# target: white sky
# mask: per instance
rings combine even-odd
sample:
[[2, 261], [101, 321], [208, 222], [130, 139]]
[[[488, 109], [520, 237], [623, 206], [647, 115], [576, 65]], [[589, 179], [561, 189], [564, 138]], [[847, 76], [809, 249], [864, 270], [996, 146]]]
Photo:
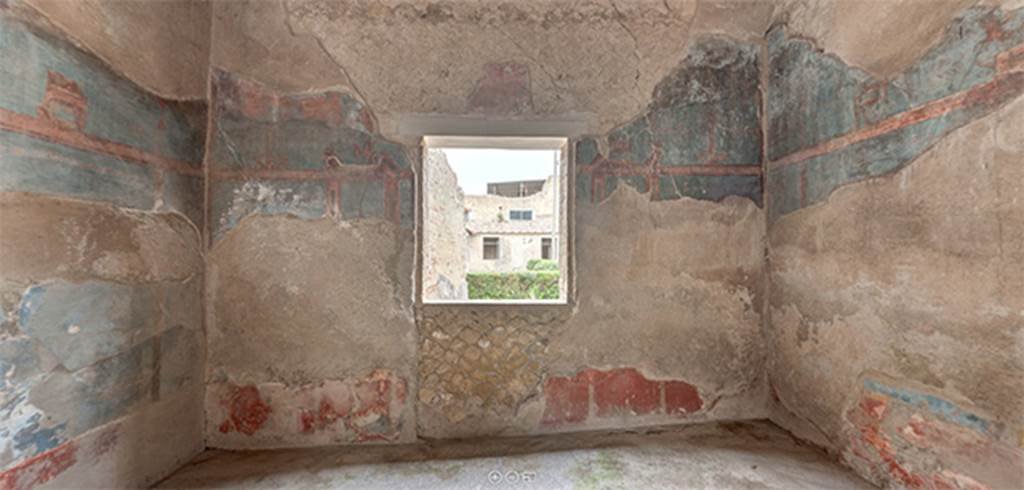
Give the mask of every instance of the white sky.
[[486, 195], [486, 184], [490, 182], [499, 182], [523, 180], [541, 180], [553, 175], [557, 150], [515, 150], [493, 149], [457, 149], [445, 148], [443, 150], [450, 166], [457, 175], [459, 185], [466, 195]]

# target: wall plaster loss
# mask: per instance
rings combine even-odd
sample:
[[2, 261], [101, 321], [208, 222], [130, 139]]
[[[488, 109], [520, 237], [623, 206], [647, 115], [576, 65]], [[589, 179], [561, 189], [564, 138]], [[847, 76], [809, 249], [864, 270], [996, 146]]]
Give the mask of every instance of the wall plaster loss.
[[[1016, 0], [859, 0], [506, 2], [273, 0], [136, 2], [0, 0], [0, 279], [0, 488], [148, 486], [207, 448], [254, 449], [534, 434], [766, 418], [828, 452], [875, 484], [909, 488], [1004, 489], [1024, 486], [1024, 22], [1024, 4]], [[422, 305], [416, 300], [418, 135], [403, 129], [402, 119], [429, 115], [474, 122], [586, 121], [584, 134], [572, 135], [572, 292], [569, 305], [518, 306]]]

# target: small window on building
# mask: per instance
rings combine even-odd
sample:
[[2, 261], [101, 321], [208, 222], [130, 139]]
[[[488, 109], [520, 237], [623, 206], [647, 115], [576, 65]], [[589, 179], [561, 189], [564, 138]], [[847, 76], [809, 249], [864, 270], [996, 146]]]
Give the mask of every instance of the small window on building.
[[509, 218], [513, 221], [529, 221], [533, 219], [533, 210], [510, 210], [510, 214]]
[[499, 258], [499, 239], [496, 237], [483, 237], [483, 259], [488, 260], [495, 260]]
[[541, 243], [541, 258], [545, 260], [550, 260], [552, 257], [551, 250], [552, 252], [552, 240], [549, 238], [542, 238]]

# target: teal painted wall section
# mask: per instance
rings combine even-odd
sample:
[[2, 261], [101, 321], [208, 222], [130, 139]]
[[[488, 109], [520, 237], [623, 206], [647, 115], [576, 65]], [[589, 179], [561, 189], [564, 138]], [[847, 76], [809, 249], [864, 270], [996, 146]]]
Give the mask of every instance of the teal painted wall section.
[[39, 193], [107, 203], [137, 209], [171, 210], [183, 213], [198, 226], [202, 227], [202, 214], [196, 204], [202, 202], [202, 161], [205, 133], [205, 103], [171, 101], [155, 96], [115, 73], [98, 59], [61, 39], [5, 12], [0, 18], [0, 59], [10, 60], [0, 65], [0, 146], [4, 161], [0, 168], [0, 191]]
[[880, 80], [815, 47], [809, 40], [787, 36], [785, 26], [777, 26], [768, 33], [769, 66], [768, 101], [768, 192], [771, 197], [770, 220], [799, 209], [825, 200], [834, 190], [846, 184], [894, 172], [910, 162], [951, 131], [989, 113], [1024, 92], [1021, 46], [1024, 41], [1024, 12], [1020, 9], [1008, 12], [995, 8], [975, 8], [966, 10], [923, 57], [891, 80]]
[[603, 136], [607, 150], [603, 153], [597, 137], [584, 137], [575, 141], [577, 173], [577, 200], [599, 202], [621, 185], [627, 185], [642, 193], [651, 192], [652, 199], [665, 200], [685, 197], [704, 200], [719, 201], [729, 196], [743, 196], [761, 205], [761, 106], [759, 49], [756, 45], [711, 35], [694, 41], [682, 64], [656, 86], [650, 105], [643, 114]]
[[[91, 445], [80, 444], [87, 433], [130, 417], [155, 404], [196, 396], [195, 427], [182, 425], [182, 432], [193, 431], [200, 444], [202, 373], [205, 360], [200, 298], [202, 279], [199, 230], [203, 227], [203, 159], [205, 132], [205, 103], [164, 100], [117, 74], [101, 60], [26, 18], [8, 2], [0, 2], [0, 181], [0, 420], [0, 487], [22, 488], [24, 475], [46, 469], [51, 477], [76, 463], [100, 457]], [[102, 450], [114, 450], [115, 439]]]
[[384, 138], [377, 132], [374, 116], [364, 104], [348, 94], [332, 91], [296, 95], [280, 94], [260, 84], [214, 68], [211, 76], [214, 90], [214, 128], [208, 163], [210, 170], [210, 210], [211, 238], [215, 242], [247, 216], [254, 214], [271, 215], [287, 214], [304, 219], [332, 218], [348, 220], [363, 219], [385, 219], [411, 228], [413, 219], [412, 150]]

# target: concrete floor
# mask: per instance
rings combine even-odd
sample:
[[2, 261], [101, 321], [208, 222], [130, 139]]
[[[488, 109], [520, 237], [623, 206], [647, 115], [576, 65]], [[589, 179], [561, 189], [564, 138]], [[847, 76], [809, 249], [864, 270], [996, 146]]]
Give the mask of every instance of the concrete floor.
[[653, 488], [830, 489], [861, 489], [873, 487], [812, 448], [800, 444], [775, 425], [759, 422], [703, 425], [668, 429], [652, 433], [591, 433], [525, 438], [507, 438], [478, 441], [439, 442], [398, 446], [342, 447], [244, 452], [209, 450], [159, 484], [157, 488], [310, 488], [397, 489], [554, 488], [558, 489]]

